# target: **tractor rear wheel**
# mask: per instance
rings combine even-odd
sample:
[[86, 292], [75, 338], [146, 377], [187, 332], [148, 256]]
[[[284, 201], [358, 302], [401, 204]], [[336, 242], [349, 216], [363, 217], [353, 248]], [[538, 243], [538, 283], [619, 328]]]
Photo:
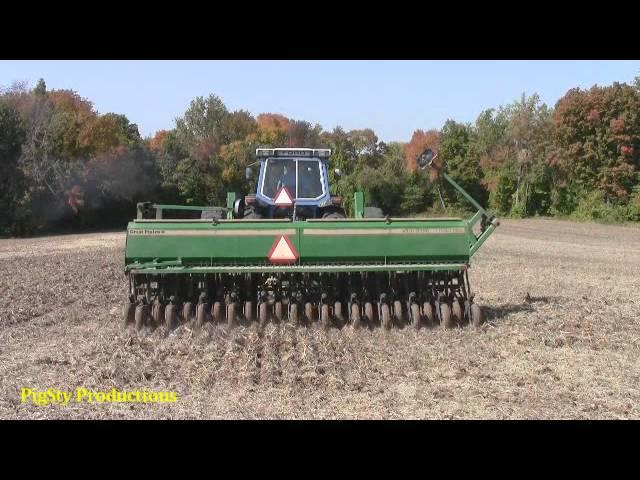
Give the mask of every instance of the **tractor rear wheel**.
[[263, 216], [252, 208], [253, 207], [249, 207], [244, 209], [244, 218], [247, 219], [259, 219], [263, 218]]
[[322, 215], [322, 219], [342, 219], [346, 218], [346, 215], [343, 209], [334, 209], [327, 212]]

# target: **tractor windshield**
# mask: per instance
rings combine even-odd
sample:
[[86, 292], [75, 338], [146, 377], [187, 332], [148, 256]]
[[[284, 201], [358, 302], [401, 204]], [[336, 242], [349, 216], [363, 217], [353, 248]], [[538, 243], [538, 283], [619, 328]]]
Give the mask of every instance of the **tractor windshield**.
[[277, 159], [269, 158], [266, 162], [263, 181], [262, 194], [269, 198], [273, 199], [282, 187], [286, 187], [290, 194], [296, 198], [303, 199], [313, 199], [322, 196], [323, 192], [320, 165], [318, 160]]

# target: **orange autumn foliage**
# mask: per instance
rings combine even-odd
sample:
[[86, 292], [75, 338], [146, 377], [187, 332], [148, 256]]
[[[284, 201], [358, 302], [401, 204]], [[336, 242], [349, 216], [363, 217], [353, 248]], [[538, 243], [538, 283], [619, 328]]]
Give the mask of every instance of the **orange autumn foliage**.
[[149, 147], [152, 151], [157, 153], [161, 150], [168, 135], [168, 130], [159, 130], [149, 141]]
[[404, 156], [406, 169], [411, 172], [415, 171], [417, 167], [417, 158], [423, 153], [425, 149], [430, 148], [437, 152], [439, 145], [439, 132], [435, 130], [422, 131], [424, 130], [416, 130], [413, 134], [411, 139], [404, 147]]

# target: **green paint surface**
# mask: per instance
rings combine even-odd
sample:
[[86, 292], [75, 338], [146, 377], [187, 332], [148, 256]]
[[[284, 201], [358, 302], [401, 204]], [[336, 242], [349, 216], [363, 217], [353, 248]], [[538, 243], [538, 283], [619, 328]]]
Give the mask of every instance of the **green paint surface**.
[[[133, 221], [128, 224], [125, 263], [126, 270], [145, 271], [173, 270], [193, 268], [197, 270], [208, 267], [213, 271], [237, 271], [234, 266], [249, 266], [269, 270], [271, 265], [267, 257], [273, 245], [283, 235], [287, 236], [299, 255], [298, 261], [291, 265], [277, 267], [296, 271], [325, 271], [327, 263], [357, 271], [359, 263], [369, 269], [387, 270], [397, 264], [399, 270], [428, 269], [446, 269], [446, 263], [456, 263], [456, 269], [462, 264], [467, 264], [476, 239], [470, 232], [467, 221], [460, 219], [393, 219], [389, 222], [383, 220], [347, 219], [332, 221], [223, 221], [216, 223], [209, 221]], [[164, 266], [154, 264], [165, 261]]]

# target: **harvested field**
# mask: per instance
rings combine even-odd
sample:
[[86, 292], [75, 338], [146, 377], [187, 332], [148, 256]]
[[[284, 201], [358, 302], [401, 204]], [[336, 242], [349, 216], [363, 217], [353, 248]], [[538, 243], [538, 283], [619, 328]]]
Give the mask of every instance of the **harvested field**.
[[[436, 329], [369, 330], [302, 328], [274, 324], [230, 330], [218, 325], [195, 332], [183, 326], [169, 335], [163, 328], [138, 334], [121, 326], [120, 316], [126, 292], [126, 279], [122, 272], [124, 233], [76, 235], [0, 241], [0, 418], [294, 418], [448, 418], [640, 418], [640, 228], [532, 219], [504, 222], [473, 259], [470, 277], [479, 302], [484, 306], [488, 321], [479, 331], [469, 328], [447, 331]], [[122, 390], [177, 391], [178, 402], [165, 404], [76, 403], [41, 406], [21, 402], [20, 388], [74, 390], [78, 387], [99, 391]]]

